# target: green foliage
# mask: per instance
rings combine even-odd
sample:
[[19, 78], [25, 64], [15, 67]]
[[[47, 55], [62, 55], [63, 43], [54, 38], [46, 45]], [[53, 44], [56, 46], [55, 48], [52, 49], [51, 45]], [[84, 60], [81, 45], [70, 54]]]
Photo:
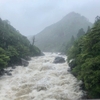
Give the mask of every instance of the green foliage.
[[78, 32], [77, 37], [79, 38], [85, 34], [84, 29], [82, 27]]
[[4, 20], [0, 19], [0, 52], [3, 52], [1, 53], [0, 54], [0, 68], [6, 67], [7, 65], [11, 66], [9, 65], [18, 64], [16, 65], [20, 64], [20, 59], [22, 58], [26, 58], [28, 56], [35, 56], [40, 54], [41, 52], [38, 48], [32, 45], [31, 44], [27, 38], [19, 33], [19, 31], [18, 31], [13, 27], [11, 26], [9, 21], [8, 20]]
[[[100, 19], [98, 16], [96, 20], [96, 21], [92, 29], [89, 29], [88, 33], [86, 34], [82, 37], [75, 41], [75, 42], [71, 48], [70, 49], [68, 53], [68, 60], [69, 64], [72, 63], [73, 63], [74, 67], [72, 68], [72, 72], [77, 78], [82, 80], [84, 83], [85, 91], [86, 89], [89, 98], [100, 98]], [[74, 60], [74, 62], [69, 62], [72, 60]]]
[[9, 61], [9, 56], [7, 56], [5, 50], [1, 48], [0, 49], [0, 69], [1, 69], [7, 66], [7, 62]]

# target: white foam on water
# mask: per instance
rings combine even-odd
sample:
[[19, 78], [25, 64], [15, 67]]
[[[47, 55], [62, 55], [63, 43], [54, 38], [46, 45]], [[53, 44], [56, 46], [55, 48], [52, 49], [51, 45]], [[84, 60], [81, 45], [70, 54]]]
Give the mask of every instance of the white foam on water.
[[12, 72], [12, 76], [8, 76], [6, 75], [1, 77], [0, 80], [0, 100], [79, 100], [83, 95], [82, 89], [81, 91], [80, 88], [81, 81], [77, 81], [77, 80], [68, 70], [70, 69], [66, 62], [64, 63], [58, 64], [54, 64], [53, 61], [55, 57], [60, 56], [64, 57], [66, 60], [66, 56], [59, 55], [54, 53], [45, 53], [45, 56], [31, 58], [33, 59], [30, 61], [29, 62], [29, 66], [27, 67], [17, 66]]

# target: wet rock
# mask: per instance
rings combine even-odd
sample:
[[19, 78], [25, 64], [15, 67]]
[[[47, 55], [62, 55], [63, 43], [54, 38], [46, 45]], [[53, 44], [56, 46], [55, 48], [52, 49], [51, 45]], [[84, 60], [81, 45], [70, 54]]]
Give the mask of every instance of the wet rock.
[[13, 74], [9, 73], [13, 70], [7, 70], [1, 69], [0, 72], [0, 76], [4, 75], [5, 74], [9, 75], [10, 76]]
[[5, 74], [5, 70], [4, 69], [0, 69], [0, 76], [4, 75]]
[[12, 72], [14, 70], [9, 70], [9, 72]]
[[29, 61], [30, 59], [31, 61], [31, 57], [27, 56], [24, 58]]
[[7, 71], [7, 75], [11, 76], [12, 74], [8, 72]]
[[87, 99], [85, 100], [89, 99], [87, 93], [88, 92], [82, 91], [83, 93], [83, 95], [81, 99]]
[[75, 60], [71, 60], [69, 63], [69, 65], [71, 69], [72, 70], [76, 65]]
[[15, 69], [17, 67], [13, 66], [12, 65], [12, 69]]
[[53, 62], [54, 63], [64, 63], [65, 61], [66, 60], [62, 57], [56, 57]]
[[5, 73], [7, 73], [7, 70], [5, 70]]
[[27, 65], [28, 67], [29, 62], [22, 58], [21, 59], [22, 65], [26, 67]]
[[5, 70], [5, 73], [12, 72], [14, 70]]

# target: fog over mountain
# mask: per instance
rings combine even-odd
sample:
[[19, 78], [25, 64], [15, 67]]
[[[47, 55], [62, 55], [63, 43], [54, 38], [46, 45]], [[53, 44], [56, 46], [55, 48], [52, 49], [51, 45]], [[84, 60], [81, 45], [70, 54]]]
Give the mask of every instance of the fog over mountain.
[[79, 30], [79, 29], [83, 28], [85, 32], [86, 31], [87, 31], [88, 26], [92, 27], [90, 26], [92, 26], [92, 22], [91, 24], [88, 19], [83, 16], [80, 15], [80, 14], [73, 12], [72, 12], [68, 14], [62, 19], [56, 23], [51, 25], [47, 27], [42, 31], [35, 36], [35, 42], [36, 40], [35, 44], [43, 51], [58, 51], [62, 48], [61, 47], [63, 44], [68, 42], [72, 36], [76, 36]]
[[93, 23], [96, 16], [100, 14], [100, 10], [99, 12], [100, 6], [100, 0], [67, 0], [0, 0], [0, 17], [5, 20], [5, 19], [9, 20], [11, 25], [12, 25], [24, 35], [28, 36], [36, 34], [43, 30], [46, 27], [52, 24], [57, 22], [62, 19], [65, 15], [73, 11], [85, 16], [87, 18]]

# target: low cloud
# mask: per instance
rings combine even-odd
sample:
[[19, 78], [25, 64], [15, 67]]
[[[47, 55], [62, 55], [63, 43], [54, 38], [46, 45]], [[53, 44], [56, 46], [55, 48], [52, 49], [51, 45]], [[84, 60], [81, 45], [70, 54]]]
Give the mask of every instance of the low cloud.
[[93, 22], [96, 16], [99, 15], [100, 3], [100, 1], [99, 0], [93, 1], [95, 0], [0, 0], [0, 17], [3, 19], [8, 19], [12, 25], [24, 35], [32, 35], [36, 34], [42, 30], [47, 26], [52, 24], [58, 21], [64, 17], [67, 14], [73, 11], [74, 11], [81, 14], [86, 17], [92, 22]]

